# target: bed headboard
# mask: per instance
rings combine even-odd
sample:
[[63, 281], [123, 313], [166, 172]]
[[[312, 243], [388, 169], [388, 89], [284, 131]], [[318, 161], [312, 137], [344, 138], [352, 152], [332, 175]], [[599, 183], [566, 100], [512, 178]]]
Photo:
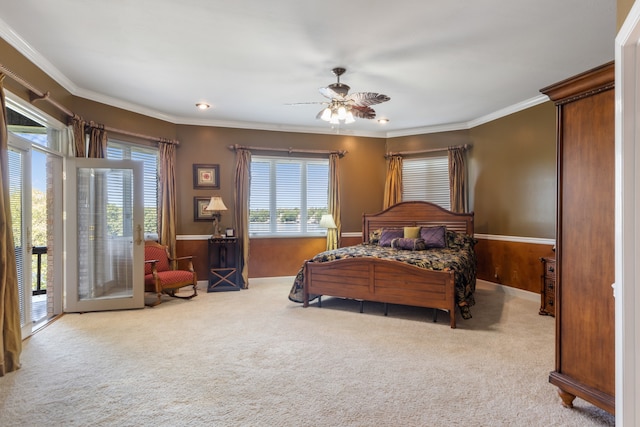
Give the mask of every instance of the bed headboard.
[[409, 201], [396, 204], [380, 212], [372, 214], [363, 214], [363, 242], [368, 243], [371, 232], [380, 228], [400, 228], [406, 226], [425, 226], [423, 227], [444, 225], [449, 230], [465, 233], [472, 236], [474, 235], [474, 213], [455, 213], [447, 210], [435, 204], [421, 201]]

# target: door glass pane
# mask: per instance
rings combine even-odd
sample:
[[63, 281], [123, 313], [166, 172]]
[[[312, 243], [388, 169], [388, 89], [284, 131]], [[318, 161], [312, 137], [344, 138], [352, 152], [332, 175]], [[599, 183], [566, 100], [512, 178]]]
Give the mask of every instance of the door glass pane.
[[77, 208], [78, 230], [78, 300], [133, 297], [133, 230], [132, 199], [133, 171], [128, 169], [77, 168]]
[[50, 163], [47, 154], [37, 150], [32, 150], [31, 155], [32, 165], [31, 169], [32, 173], [31, 182], [32, 186], [31, 197], [32, 216], [31, 221], [31, 244], [32, 248], [31, 265], [32, 319], [35, 324], [47, 318], [47, 285], [49, 281], [49, 261], [54, 252], [47, 249], [50, 231], [48, 225], [52, 215], [47, 202], [52, 196], [47, 190], [47, 182], [52, 180]]

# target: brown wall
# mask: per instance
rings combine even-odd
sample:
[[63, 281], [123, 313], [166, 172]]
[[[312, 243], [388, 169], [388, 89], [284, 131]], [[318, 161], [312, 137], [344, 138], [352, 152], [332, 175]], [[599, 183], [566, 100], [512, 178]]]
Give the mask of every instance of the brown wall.
[[555, 238], [555, 196], [556, 192], [555, 133], [555, 111], [553, 103], [547, 102], [467, 130], [393, 138], [386, 140], [389, 151], [407, 151], [445, 147], [455, 145], [471, 144], [472, 148], [467, 153], [469, 168], [469, 209], [475, 212], [475, 229], [477, 233], [528, 237]]
[[619, 30], [636, 0], [617, 0], [617, 27]]
[[555, 239], [556, 171], [556, 150], [555, 107], [551, 101], [479, 126], [470, 130], [473, 147], [470, 153], [469, 171], [471, 195], [472, 199], [470, 205], [475, 213], [475, 229], [477, 233], [499, 235], [545, 238]]

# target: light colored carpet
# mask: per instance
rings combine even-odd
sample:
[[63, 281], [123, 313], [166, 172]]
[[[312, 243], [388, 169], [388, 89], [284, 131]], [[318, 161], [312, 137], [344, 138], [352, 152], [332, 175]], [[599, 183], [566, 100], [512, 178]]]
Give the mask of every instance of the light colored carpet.
[[431, 323], [431, 309], [390, 306], [388, 318], [383, 316], [381, 304], [365, 303], [365, 314], [360, 314], [357, 302], [326, 298], [321, 309], [314, 305], [306, 309], [287, 300], [293, 278], [252, 279], [251, 289], [238, 292], [202, 293], [191, 301], [169, 299], [157, 307], [140, 310], [66, 315], [24, 342], [23, 368], [0, 379], [0, 426], [452, 426], [590, 426], [615, 425], [612, 416], [577, 398], [574, 409], [563, 408], [547, 376], [554, 366], [554, 318], [537, 315], [539, 304], [486, 287], [478, 288], [471, 320], [458, 319], [458, 329], [450, 330], [446, 313], [439, 314], [439, 323]]

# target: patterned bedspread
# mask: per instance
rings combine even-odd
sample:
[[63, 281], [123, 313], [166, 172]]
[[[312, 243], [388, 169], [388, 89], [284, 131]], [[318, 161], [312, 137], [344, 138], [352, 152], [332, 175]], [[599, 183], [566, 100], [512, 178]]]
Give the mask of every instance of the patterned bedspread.
[[[459, 235], [456, 244], [450, 244], [448, 248], [438, 249], [430, 249], [415, 251], [401, 250], [370, 244], [362, 244], [319, 253], [308, 262], [324, 262], [347, 258], [372, 257], [393, 260], [410, 264], [422, 268], [441, 271], [448, 271], [453, 270], [455, 274], [455, 298], [463, 318], [467, 319], [471, 318], [470, 307], [476, 304], [473, 295], [475, 290], [476, 276], [476, 256], [473, 247], [476, 241], [472, 237]], [[296, 276], [288, 298], [294, 302], [303, 303], [304, 268], [301, 268]], [[317, 298], [317, 295], [309, 295], [310, 300]]]

